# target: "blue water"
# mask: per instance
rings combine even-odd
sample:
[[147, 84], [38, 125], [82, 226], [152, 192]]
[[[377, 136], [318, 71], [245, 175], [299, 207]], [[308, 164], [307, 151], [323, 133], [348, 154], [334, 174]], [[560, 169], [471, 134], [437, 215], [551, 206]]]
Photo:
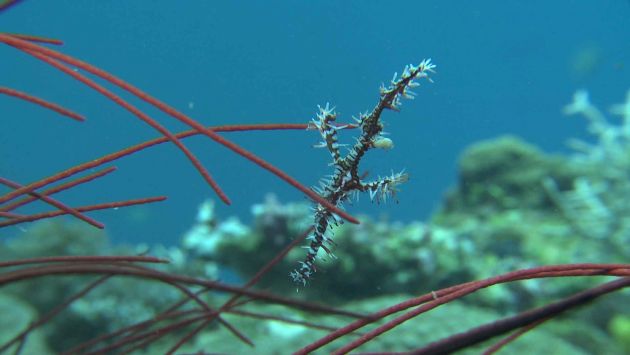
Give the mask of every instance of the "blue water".
[[[420, 86], [416, 101], [405, 101], [401, 113], [387, 112], [384, 118], [396, 148], [389, 152], [373, 151], [362, 167], [373, 176], [405, 168], [413, 177], [403, 188], [398, 204], [371, 206], [365, 197], [349, 211], [403, 221], [428, 218], [438, 205], [445, 191], [456, 182], [456, 162], [463, 149], [472, 143], [507, 133], [517, 135], [550, 152], [567, 152], [565, 142], [568, 137], [585, 137], [584, 121], [563, 117], [560, 111], [576, 89], [585, 88], [602, 108], [621, 101], [630, 85], [630, 3], [622, 0], [576, 1], [496, 1], [450, 1], [302, 1], [184, 2], [162, 1], [25, 1], [0, 15], [0, 30], [60, 38], [66, 43], [59, 50], [105, 69], [206, 124], [305, 122], [314, 116], [317, 104], [335, 104], [343, 121], [376, 105], [379, 85], [408, 64], [430, 57], [438, 65], [433, 84]], [[129, 113], [61, 73], [10, 47], [0, 48], [0, 84], [49, 99], [86, 115], [89, 121], [81, 124], [9, 97], [0, 97], [0, 175], [24, 183], [159, 135]], [[57, 196], [61, 200], [74, 206], [164, 194], [170, 199], [159, 204], [100, 212], [91, 215], [107, 224], [107, 231], [115, 241], [177, 243], [192, 222], [198, 203], [215, 195], [179, 151], [167, 144], [116, 162], [117, 173]], [[250, 207], [272, 191], [284, 202], [304, 200], [301, 194], [266, 172], [205, 138], [194, 138], [185, 142], [209, 168], [234, 204], [217, 208], [220, 216], [238, 215], [243, 221], [251, 220]], [[312, 185], [330, 170], [328, 151], [311, 148], [320, 139], [315, 132], [287, 132], [231, 133], [229, 138], [269, 160], [305, 184]], [[173, 131], [186, 127], [133, 98], [129, 100]], [[0, 236], [19, 234], [28, 224], [0, 230]], [[349, 142], [353, 134], [343, 134]], [[39, 205], [32, 210], [47, 210]]]

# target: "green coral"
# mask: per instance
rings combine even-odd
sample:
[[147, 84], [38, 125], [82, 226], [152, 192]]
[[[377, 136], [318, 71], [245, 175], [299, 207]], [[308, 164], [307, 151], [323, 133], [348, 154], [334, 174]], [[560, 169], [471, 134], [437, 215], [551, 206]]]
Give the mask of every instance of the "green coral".
[[625, 353], [630, 353], [630, 315], [618, 314], [613, 317], [610, 322], [608, 328], [613, 338], [622, 346]]
[[[0, 344], [4, 344], [15, 337], [32, 323], [37, 320], [37, 311], [29, 304], [11, 295], [4, 293], [0, 293], [0, 330]], [[29, 334], [28, 339], [21, 351], [25, 354], [37, 354], [44, 355], [53, 353], [49, 348], [46, 342], [44, 334], [41, 330], [35, 330]], [[7, 349], [7, 353], [13, 351], [17, 351], [17, 345]]]
[[564, 186], [569, 183], [579, 173], [560, 156], [548, 156], [534, 146], [514, 136], [505, 136], [480, 142], [473, 145], [466, 149], [459, 160], [458, 171], [458, 182], [455, 188], [450, 190], [446, 198], [439, 215], [451, 215], [460, 213], [475, 215], [489, 215], [501, 210], [526, 208], [542, 210], [548, 210], [554, 207], [542, 185], [543, 178], [552, 176]]

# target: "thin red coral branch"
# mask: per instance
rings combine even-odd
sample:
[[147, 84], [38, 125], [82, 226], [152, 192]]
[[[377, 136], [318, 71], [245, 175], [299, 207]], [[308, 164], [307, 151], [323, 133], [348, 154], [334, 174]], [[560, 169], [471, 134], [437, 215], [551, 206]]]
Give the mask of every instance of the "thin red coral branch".
[[14, 345], [19, 342], [18, 348], [23, 347], [28, 335], [37, 328], [43, 325], [52, 319], [68, 307], [75, 301], [81, 298], [98, 286], [103, 283], [111, 277], [111, 275], [106, 275], [99, 278], [85, 287], [68, 299], [54, 307], [52, 310], [41, 316], [35, 321], [31, 323], [24, 329], [0, 347], [0, 353], [4, 353]]
[[62, 115], [73, 119], [79, 121], [84, 121], [85, 119], [83, 116], [54, 103], [47, 101], [42, 99], [17, 90], [6, 87], [0, 87], [0, 94], [3, 94], [21, 99], [22, 100], [30, 102], [56, 112]]
[[[87, 162], [77, 165], [48, 177], [24, 186], [4, 196], [0, 197], [0, 203], [18, 196], [35, 190], [63, 179], [67, 178], [83, 171], [97, 167], [153, 146], [168, 142], [168, 138], [164, 137], [160, 137], [121, 150]], [[208, 127], [208, 128], [218, 132], [226, 132], [260, 130], [284, 130], [305, 129], [309, 126], [306, 124], [253, 124], [251, 125], [232, 125]], [[177, 139], [183, 139], [200, 133], [195, 130], [189, 130], [177, 134]], [[0, 209], [2, 211], [8, 211], [13, 209], [12, 204]]]
[[456, 334], [430, 344], [422, 348], [414, 350], [410, 353], [417, 354], [426, 354], [449, 353], [464, 349], [515, 329], [522, 328], [522, 330], [505, 339], [483, 353], [490, 354], [522, 334], [545, 321], [577, 307], [589, 303], [602, 296], [630, 286], [630, 278], [622, 278], [575, 294], [562, 300], [523, 312], [517, 315], [489, 323], [467, 331], [463, 333]]
[[[158, 263], [168, 263], [167, 260], [157, 258], [149, 256], [56, 256], [52, 257], [43, 257], [17, 260], [0, 263], [0, 267], [6, 267], [23, 266], [31, 264], [61, 263], [76, 262], [103, 263], [127, 263], [131, 262]], [[4, 352], [15, 344], [19, 342], [18, 348], [23, 346], [24, 342], [27, 338], [28, 334], [38, 327], [42, 326], [67, 308], [70, 304], [84, 296], [92, 290], [103, 283], [113, 275], [106, 275], [100, 277], [76, 293], [30, 324], [23, 330], [10, 340], [0, 347], [0, 353]]]
[[[32, 191], [28, 193], [32, 196], [60, 209], [60, 213], [66, 214], [70, 214], [77, 218], [82, 220], [91, 225], [96, 227], [100, 229], [104, 229], [104, 224], [95, 220], [94, 219], [83, 214], [79, 211], [62, 203], [59, 201], [43, 194], [36, 192]], [[5, 178], [0, 177], [0, 183], [15, 189], [18, 189], [22, 187], [22, 185]], [[2, 222], [0, 223], [4, 223], [13, 222], [29, 218], [28, 216], [14, 218], [8, 221]]]
[[[187, 288], [181, 285], [177, 282], [169, 279], [163, 279], [162, 282], [164, 282], [179, 290], [186, 295], [186, 297], [199, 305], [204, 312], [209, 313], [216, 314], [217, 312], [209, 307], [208, 305], [199, 298], [197, 294], [191, 291]], [[253, 342], [235, 327], [228, 322], [222, 317], [219, 315], [217, 315], [218, 322], [227, 328], [226, 329], [236, 336], [239, 339], [243, 342], [253, 347]], [[136, 267], [142, 270], [151, 270], [141, 267]], [[103, 353], [106, 351], [97, 351], [97, 353]]]
[[308, 345], [296, 352], [296, 354], [306, 354], [316, 350], [325, 345], [368, 324], [378, 321], [388, 316], [416, 306], [420, 306], [405, 314], [367, 333], [358, 339], [337, 350], [336, 353], [346, 353], [367, 342], [379, 335], [418, 315], [483, 288], [502, 283], [534, 278], [602, 275], [619, 276], [630, 276], [630, 264], [568, 264], [566, 265], [552, 265], [520, 270], [504, 274], [483, 280], [465, 283], [426, 294], [389, 307], [345, 326]]
[[[113, 263], [109, 262], [100, 263], [87, 261], [87, 262], [50, 263], [22, 268], [0, 274], [0, 287], [14, 282], [47, 276], [64, 275], [112, 275], [138, 277], [143, 279], [159, 281], [178, 288], [182, 285], [194, 285], [230, 293], [239, 294], [259, 300], [288, 306], [294, 308], [321, 313], [333, 314], [357, 318], [363, 316], [353, 312], [339, 310], [325, 306], [303, 301], [295, 300], [265, 292], [250, 290], [213, 281], [168, 273], [120, 262]], [[217, 310], [208, 310], [200, 319], [186, 319], [151, 331], [129, 336], [124, 336], [116, 341], [120, 346], [150, 339], [157, 333], [164, 334], [206, 318], [217, 313]], [[184, 292], [194, 300], [191, 293]], [[87, 353], [84, 348], [80, 353]]]
[[333, 331], [337, 329], [336, 327], [324, 325], [302, 320], [292, 319], [286, 317], [249, 311], [239, 310], [234, 310], [233, 309], [226, 311], [228, 313], [257, 319], [272, 320], [290, 324], [300, 325], [309, 328], [322, 330], [329, 331]]
[[3, 211], [0, 211], [0, 217], [7, 218], [16, 218], [23, 217], [23, 215], [15, 213]]
[[[206, 317], [206, 314], [211, 314], [221, 320], [221, 318], [217, 311], [204, 313], [203, 315], [185, 319], [157, 329], [151, 329], [145, 332], [126, 337], [115, 343], [111, 344], [106, 347], [98, 349], [88, 353], [96, 355], [97, 354], [108, 353], [114, 350], [119, 350], [123, 346], [137, 341], [138, 343], [125, 350], [125, 353], [132, 353], [137, 350], [141, 349], [163, 337], [186, 326]], [[238, 337], [249, 346], [254, 347], [254, 343], [249, 339], [243, 335]], [[231, 332], [233, 329], [228, 328]]]
[[[100, 348], [88, 352], [84, 352], [81, 354], [89, 355], [93, 355], [111, 353], [124, 347], [132, 344], [137, 343], [126, 349], [125, 348], [125, 353], [132, 353], [133, 351], [152, 343], [169, 334], [170, 334], [198, 321], [205, 319], [207, 316], [204, 314], [186, 318], [155, 329], [150, 329], [126, 336], [112, 343]], [[216, 314], [216, 312], [212, 312], [211, 314]]]
[[[64, 183], [49, 189], [44, 190], [41, 194], [44, 195], [49, 196], [54, 194], [74, 187], [81, 184], [88, 182], [106, 175], [116, 170], [116, 167], [112, 166], [98, 171], [80, 178]], [[0, 212], [6, 212], [14, 210], [20, 207], [30, 203], [38, 199], [36, 196], [29, 196], [14, 202], [6, 205], [0, 208]]]
[[547, 266], [531, 269], [526, 269], [490, 278], [485, 280], [473, 282], [464, 285], [458, 290], [432, 300], [374, 329], [352, 342], [336, 350], [333, 354], [344, 354], [362, 345], [376, 337], [419, 315], [452, 301], [484, 288], [501, 283], [503, 283], [534, 278], [581, 276], [606, 275], [625, 276], [630, 275], [630, 265], [607, 264], [574, 264], [570, 265]]
[[177, 311], [166, 313], [152, 319], [143, 321], [124, 327], [112, 332], [100, 335], [94, 338], [77, 345], [65, 351], [66, 354], [85, 354], [88, 349], [96, 347], [100, 343], [111, 343], [111, 340], [116, 338], [125, 334], [131, 334], [138, 333], [145, 329], [152, 326], [161, 321], [179, 317], [195, 311], [193, 309], [188, 311]]
[[5, 11], [15, 5], [21, 2], [23, 0], [3, 0], [1, 1], [0, 2], [0, 13]]
[[[314, 227], [310, 226], [302, 235], [295, 239], [290, 243], [271, 260], [261, 268], [258, 271], [243, 287], [243, 289], [248, 289], [258, 283], [265, 274], [271, 270], [271, 268], [281, 261], [293, 248], [304, 240], [312, 231]], [[202, 330], [216, 318], [216, 315], [211, 315], [199, 321], [203, 321], [195, 328], [179, 339], [177, 343], [172, 346], [167, 352], [169, 355], [175, 352], [188, 341], [191, 339]], [[238, 294], [234, 294], [228, 301], [219, 308], [218, 312], [226, 311], [236, 304], [236, 303], [242, 296]]]
[[[87, 212], [97, 210], [119, 208], [133, 205], [144, 204], [163, 201], [167, 199], [165, 196], [156, 196], [158, 197], [153, 197], [121, 201], [98, 204], [75, 208], [76, 211], [81, 212]], [[61, 210], [55, 210], [57, 211], [52, 211], [19, 217], [0, 222], [0, 228], [8, 226], [42, 219], [51, 218], [67, 214], [68, 212]]]
[[548, 319], [542, 319], [538, 321], [530, 324], [519, 329], [487, 349], [483, 353], [483, 355], [489, 355], [495, 353], [505, 346], [530, 330], [545, 322]]
[[6, 261], [0, 262], [0, 268], [37, 264], [56, 263], [81, 262], [106, 263], [110, 263], [117, 262], [121, 263], [126, 262], [159, 263], [169, 263], [168, 260], [151, 256], [116, 256], [118, 255], [111, 256], [105, 255], [85, 256], [66, 255], [68, 256], [49, 256]]
[[[80, 68], [102, 78], [134, 95], [200, 132], [215, 141], [256, 164], [264, 169], [269, 171], [300, 191], [313, 200], [319, 203], [349, 222], [355, 223], [359, 223], [358, 220], [328, 201], [281, 170], [261, 158], [219, 135], [211, 130], [206, 129], [205, 127], [196, 121], [162, 102], [147, 94], [141, 90], [115, 76], [78, 59], [63, 54], [41, 46], [4, 34], [0, 34], [0, 41], [24, 51], [30, 54], [38, 53], [44, 56], [52, 58]], [[177, 139], [173, 136], [168, 136], [161, 132], [176, 144]], [[218, 195], [219, 192], [215, 189]]]
[[[84, 343], [76, 347], [69, 351], [70, 353], [81, 352], [93, 346], [98, 343], [115, 337], [125, 333], [140, 331], [161, 321], [171, 318], [176, 313], [178, 317], [183, 314], [176, 310], [186, 304], [189, 299], [185, 298], [157, 315], [151, 320], [142, 322], [132, 326], [115, 331]], [[232, 312], [232, 308], [240, 304], [235, 303], [242, 297], [236, 293], [223, 305], [215, 312], [205, 314], [201, 317], [196, 317], [191, 319], [187, 319], [177, 324], [170, 325], [167, 329], [162, 328], [162, 331], [172, 330], [192, 324], [196, 322], [203, 322], [195, 330], [204, 328], [207, 324], [215, 319], [221, 312]], [[259, 281], [263, 275], [269, 271], [272, 267], [282, 260], [287, 253], [296, 245], [300, 243], [311, 232], [312, 226], [286, 247], [277, 255], [257, 272], [243, 287], [243, 289], [248, 289]], [[146, 335], [131, 339], [127, 339], [125, 343], [134, 341], [140, 339], [145, 339], [135, 347], [156, 340], [155, 336]], [[173, 348], [176, 349], [188, 339], [195, 335], [197, 332], [193, 331], [181, 338]], [[216, 130], [231, 130], [230, 125], [212, 128]], [[210, 289], [204, 289], [198, 292], [200, 294]], [[258, 125], [254, 125], [250, 128], [256, 128], [261, 127]], [[262, 125], [269, 127], [274, 125]], [[199, 132], [193, 132], [194, 135]], [[360, 317], [360, 315], [356, 314], [354, 315]], [[239, 126], [239, 129], [244, 126]]]
[[24, 34], [12, 33], [6, 33], [5, 31], [5, 34], [21, 39], [31, 42], [37, 43], [41, 43], [55, 45], [63, 45], [62, 41], [57, 39], [39, 36], [33, 35]]
[[[112, 344], [112, 339], [125, 335], [127, 335], [123, 337], [127, 339], [134, 334], [139, 334], [143, 331], [150, 328], [163, 321], [168, 321], [193, 314], [199, 313], [199, 309], [189, 309], [191, 310], [179, 311], [166, 311], [151, 319], [139, 322], [119, 329], [110, 333], [103, 334], [87, 341], [77, 345], [72, 348], [64, 352], [68, 354], [82, 354], [87, 353], [87, 349], [94, 348], [100, 343], [105, 343]], [[127, 342], [144, 339], [147, 343], [154, 339], [153, 338], [145, 335], [135, 339], [131, 339]], [[187, 297], [185, 301], [189, 300]]]
[[[156, 145], [168, 142], [168, 138], [164, 137], [159, 137], [121, 150], [67, 169], [43, 179], [24, 186], [4, 196], [0, 197], [0, 203], [12, 199], [16, 196], [28, 193], [42, 187], [77, 174], [83, 171], [97, 167]], [[268, 130], [304, 130], [308, 128], [309, 124], [261, 124], [239, 125], [233, 125], [211, 126], [206, 128], [218, 132], [232, 132], [245, 131]], [[200, 134], [197, 130], [189, 130], [175, 134], [179, 140]], [[5, 211], [12, 210], [13, 203], [0, 209], [0, 211]], [[355, 127], [346, 127], [350, 129]]]
[[[73, 257], [34, 258], [24, 263], [20, 261], [14, 262], [12, 266], [17, 265], [48, 263], [65, 263], [58, 266], [61, 267], [71, 267], [75, 266], [82, 267], [97, 265], [123, 269], [131, 271], [136, 270], [140, 272], [145, 271], [151, 272], [152, 270], [128, 263], [127, 261], [152, 261], [157, 260], [161, 262], [161, 259], [146, 257], [128, 257], [108, 256], [104, 257], [92, 256], [76, 256]], [[206, 312], [214, 312], [210, 307], [187, 288], [181, 285], [177, 282], [168, 278], [159, 280], [179, 290], [196, 303]], [[224, 325], [239, 338], [251, 345], [251, 341], [230, 324], [220, 317], [219, 322]], [[24, 271], [28, 270], [36, 272], [45, 272], [50, 267], [54, 268], [55, 266], [43, 265], [45, 266], [38, 266], [23, 270], [19, 270], [12, 272], [18, 274]], [[109, 277], [113, 274], [105, 274], [104, 277]], [[77, 299], [72, 297], [71, 300]]]
[[124, 100], [119, 96], [110, 91], [94, 81], [79, 73], [69, 68], [58, 61], [36, 51], [32, 51], [27, 49], [23, 49], [24, 51], [69, 75], [106, 97], [127, 110], [169, 139], [173, 143], [182, 151], [223, 202], [229, 205], [230, 201], [226, 194], [222, 190], [198, 159], [188, 148], [184, 146], [176, 136], [160, 124], [155, 120]]

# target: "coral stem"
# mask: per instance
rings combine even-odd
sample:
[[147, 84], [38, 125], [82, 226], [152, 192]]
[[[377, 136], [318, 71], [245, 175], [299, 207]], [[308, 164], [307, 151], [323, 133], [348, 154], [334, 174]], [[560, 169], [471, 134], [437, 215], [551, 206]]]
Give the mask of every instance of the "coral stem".
[[[122, 80], [113, 75], [82, 61], [55, 51], [6, 34], [0, 34], [0, 41], [34, 55], [34, 52], [66, 63], [78, 67], [106, 80], [115, 85], [127, 91], [191, 127], [215, 141], [272, 173], [326, 208], [352, 223], [359, 224], [358, 220], [346, 213], [281, 170], [250, 152], [212, 131], [207, 129], [198, 122]], [[229, 203], [229, 201], [215, 183], [210, 183], [214, 190], [224, 202]], [[161, 132], [177, 145], [177, 139], [173, 136], [168, 136], [165, 132]], [[208, 180], [213, 181], [208, 175], [201, 174]], [[183, 151], [187, 148], [178, 145]], [[4, 196], [0, 201], [6, 201]], [[192, 162], [194, 157], [189, 156]], [[157, 125], [156, 121], [152, 122]]]
[[4, 87], [0, 87], [0, 94], [4, 94], [6, 95], [15, 97], [38, 105], [56, 112], [62, 115], [73, 119], [79, 121], [84, 121], [85, 119], [83, 116], [67, 109], [61, 106], [31, 95], [10, 88]]
[[[57, 200], [43, 194], [35, 192], [30, 192], [31, 195], [51, 205], [60, 209], [59, 213], [65, 213], [70, 214], [86, 222], [87, 223], [100, 229], [104, 229], [104, 224], [101, 223], [81, 213], [76, 209], [70, 207], [62, 203]], [[22, 185], [9, 180], [5, 178], [0, 177], [0, 183], [15, 189], [22, 187]], [[4, 223], [9, 223], [19, 221], [28, 218], [28, 216], [11, 219], [0, 223], [0, 227]]]

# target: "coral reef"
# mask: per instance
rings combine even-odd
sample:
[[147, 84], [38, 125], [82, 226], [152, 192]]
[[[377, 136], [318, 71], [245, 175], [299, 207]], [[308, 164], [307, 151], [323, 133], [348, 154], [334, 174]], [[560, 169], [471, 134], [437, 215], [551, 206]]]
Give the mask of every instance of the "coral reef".
[[[0, 313], [3, 317], [0, 317], [0, 344], [4, 344], [37, 319], [37, 312], [32, 306], [16, 297], [1, 291], [0, 296]], [[36, 330], [29, 335], [29, 341], [22, 349], [23, 352], [29, 354], [42, 354], [40, 355], [54, 354], [47, 345], [45, 335], [42, 330]], [[17, 351], [17, 345], [7, 350], [13, 351]]]
[[[179, 148], [223, 203], [231, 202], [204, 166], [180, 140], [198, 134], [207, 137], [271, 173], [298, 190], [316, 204], [311, 212], [305, 204], [282, 204], [273, 197], [253, 208], [255, 222], [249, 227], [233, 217], [223, 220], [216, 215], [212, 201], [204, 201], [194, 224], [179, 246], [111, 246], [103, 233], [59, 221], [38, 224], [16, 237], [0, 244], [0, 320], [0, 351], [91, 353], [163, 353], [213, 351], [245, 353], [256, 343], [265, 351], [308, 353], [318, 350], [345, 354], [361, 346], [365, 351], [418, 350], [420, 336], [430, 349], [477, 351], [480, 342], [515, 331], [497, 345], [503, 345], [537, 326], [545, 331], [535, 331], [511, 345], [512, 351], [621, 354], [628, 349], [628, 318], [626, 314], [630, 271], [628, 241], [630, 222], [627, 216], [630, 127], [630, 92], [625, 103], [614, 106], [611, 113], [622, 115], [622, 124], [614, 125], [580, 91], [565, 112], [586, 116], [595, 144], [573, 141], [574, 157], [550, 156], [511, 136], [477, 144], [465, 152], [460, 163], [458, 184], [449, 193], [442, 208], [428, 222], [391, 223], [364, 217], [361, 225], [342, 224], [342, 219], [357, 224], [358, 220], [343, 210], [343, 203], [362, 191], [378, 202], [397, 197], [398, 186], [408, 180], [404, 171], [368, 182], [358, 164], [370, 148], [391, 149], [393, 142], [384, 136], [381, 115], [385, 110], [398, 110], [401, 98], [412, 98], [416, 79], [426, 78], [435, 66], [428, 60], [407, 67], [382, 88], [376, 107], [355, 119], [357, 124], [337, 126], [335, 109], [326, 104], [311, 123], [204, 127], [197, 121], [121, 79], [94, 66], [40, 44], [61, 45], [59, 40], [2, 32], [0, 42], [54, 67], [125, 109], [160, 133], [159, 137], [71, 167], [26, 185], [0, 177], [9, 191], [0, 197], [0, 227], [68, 214], [96, 228], [105, 227], [84, 212], [166, 200], [164, 196], [73, 207], [49, 196], [116, 171], [116, 167], [103, 165], [167, 141]], [[318, 188], [309, 189], [276, 167], [217, 133], [222, 132], [310, 128], [318, 131], [333, 160], [333, 172]], [[144, 102], [194, 130], [176, 133], [92, 78], [98, 78]], [[56, 104], [3, 86], [0, 94], [26, 101], [80, 121], [83, 117]], [[357, 127], [361, 133], [345, 155], [341, 153], [337, 130]], [[56, 209], [35, 214], [21, 207], [40, 201]], [[596, 304], [549, 324], [543, 322], [598, 299]], [[66, 182], [60, 180], [96, 167], [101, 169]], [[307, 237], [306, 256], [294, 247]], [[318, 254], [324, 254], [325, 260], [314, 267]], [[613, 281], [601, 282], [601, 276], [615, 277]], [[285, 280], [288, 273], [299, 289]], [[317, 277], [317, 287], [308, 286]]]
[[630, 241], [630, 209], [627, 202], [630, 198], [630, 185], [627, 180], [630, 166], [630, 90], [626, 96], [626, 101], [611, 108], [611, 113], [620, 116], [622, 122], [618, 125], [614, 124], [596, 106], [592, 104], [586, 91], [579, 91], [574, 96], [573, 102], [565, 107], [564, 112], [569, 115], [581, 115], [588, 121], [588, 132], [595, 136], [596, 142], [592, 144], [574, 139], [569, 142], [576, 152], [570, 159], [571, 163], [586, 172], [574, 180], [571, 188], [565, 188], [553, 178], [544, 180], [544, 185], [552, 198], [556, 206], [575, 232], [594, 240], [611, 251], [617, 251], [611, 256], [618, 261], [627, 258], [627, 246]]
[[[337, 246], [333, 249], [338, 258], [330, 258], [319, 266], [318, 273], [326, 276], [317, 279], [318, 287], [307, 287], [299, 296], [341, 302], [386, 294], [409, 293], [432, 289], [472, 279], [479, 279], [511, 270], [554, 263], [613, 261], [623, 262], [630, 257], [623, 230], [625, 216], [622, 201], [628, 201], [628, 183], [623, 177], [628, 167], [623, 157], [617, 157], [612, 165], [607, 157], [629, 151], [621, 137], [624, 126], [606, 125], [606, 140], [616, 136], [614, 144], [600, 141], [589, 150], [569, 156], [547, 154], [516, 137], [506, 136], [476, 144], [464, 151], [459, 164], [459, 182], [448, 194], [442, 207], [427, 224], [417, 222], [409, 224], [377, 222], [364, 217], [361, 226], [342, 225], [334, 229]], [[275, 240], [272, 255], [288, 243], [293, 235], [302, 229], [308, 217], [304, 206], [280, 205], [274, 199], [258, 207], [254, 231], [247, 241], [217, 237], [216, 256], [238, 254], [238, 258], [224, 258], [239, 273], [252, 272], [250, 261], [267, 241]], [[621, 292], [584, 311], [576, 313], [571, 326], [554, 323], [545, 329], [589, 351], [608, 349], [610, 353], [622, 353], [621, 349], [609, 344], [606, 329], [614, 329], [613, 335], [618, 339], [625, 331], [625, 318], [620, 317], [629, 295]], [[555, 298], [594, 284], [592, 280], [573, 279], [569, 280], [532, 280], [489, 289], [482, 293], [466, 298], [465, 302], [487, 309], [504, 312], [522, 311], [538, 304], [540, 298]], [[278, 290], [288, 290], [280, 272], [267, 278], [265, 285]], [[608, 187], [595, 191], [583, 187], [584, 181], [595, 181]], [[285, 270], [293, 260], [299, 259], [299, 253], [291, 252], [281, 265], [280, 270]], [[627, 105], [616, 105], [616, 112], [623, 112]], [[603, 210], [608, 218], [596, 218]], [[620, 229], [618, 233], [610, 229], [611, 224]], [[602, 153], [602, 146], [609, 147]]]

